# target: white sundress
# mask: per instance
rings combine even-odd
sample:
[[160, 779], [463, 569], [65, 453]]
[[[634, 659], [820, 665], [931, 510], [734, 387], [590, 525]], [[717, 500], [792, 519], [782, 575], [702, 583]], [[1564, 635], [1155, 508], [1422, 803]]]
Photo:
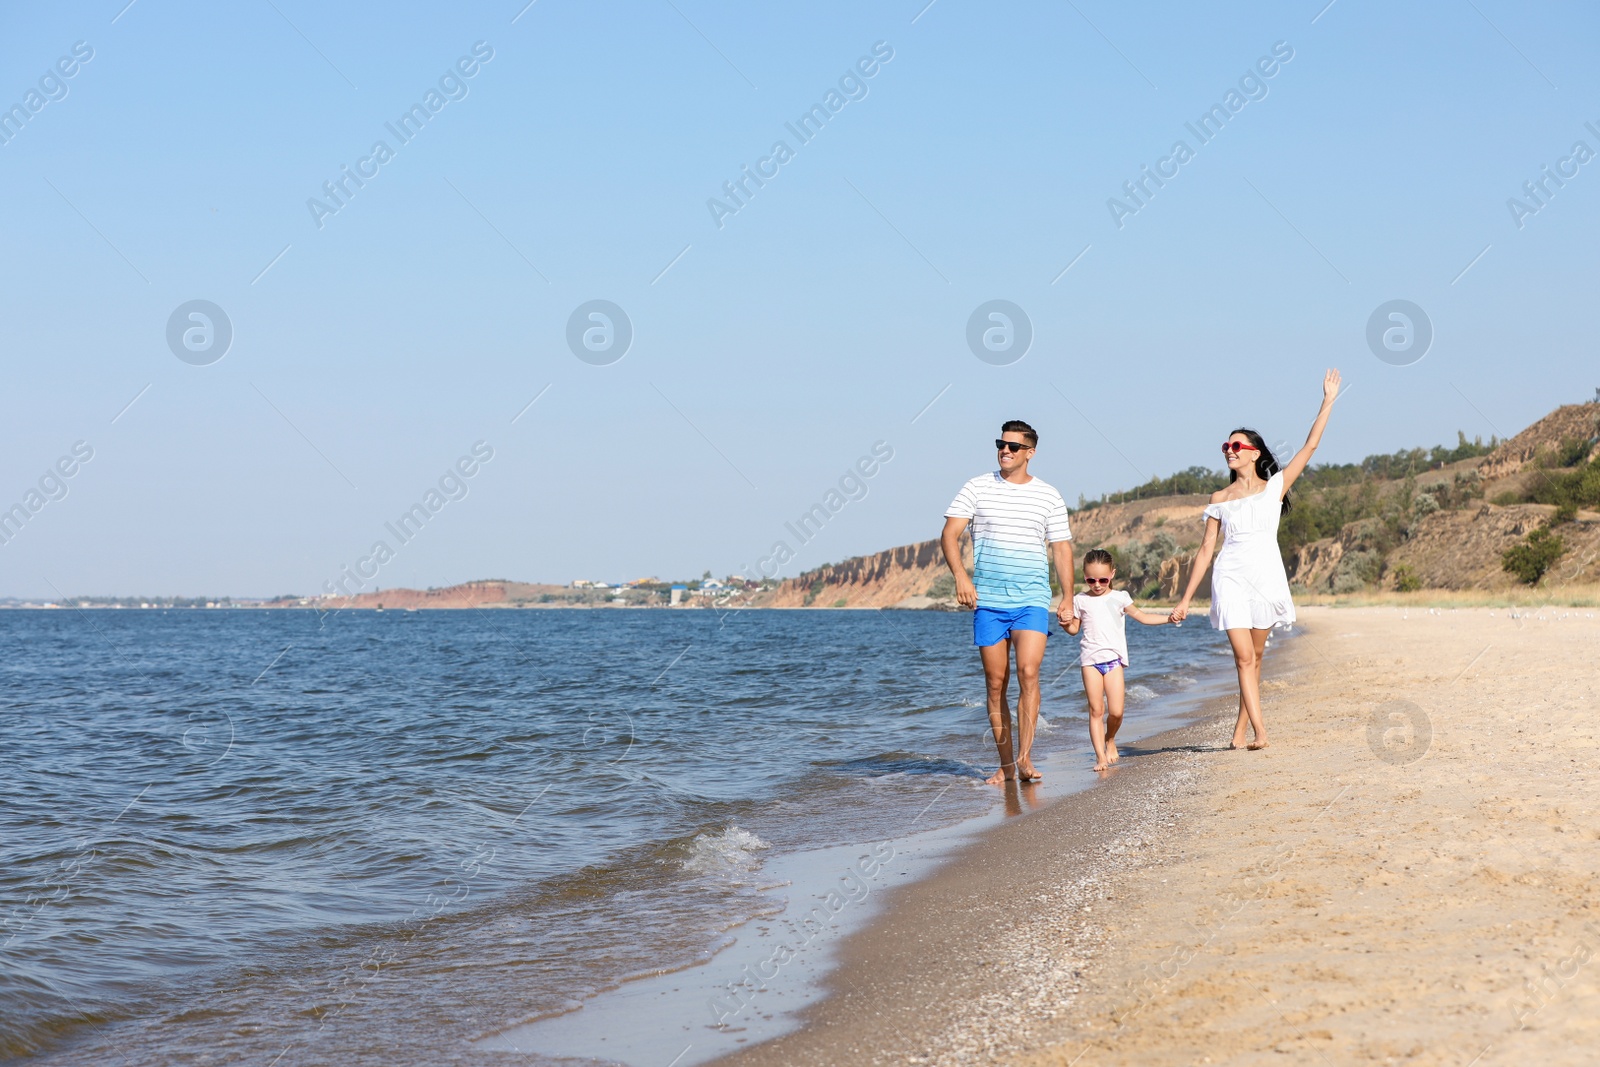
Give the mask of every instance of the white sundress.
[[1210, 621], [1215, 629], [1224, 630], [1239, 628], [1270, 629], [1276, 625], [1290, 626], [1295, 620], [1295, 611], [1277, 540], [1283, 492], [1282, 472], [1271, 475], [1264, 491], [1247, 497], [1210, 504], [1204, 510], [1205, 517], [1219, 519], [1224, 537], [1212, 571]]

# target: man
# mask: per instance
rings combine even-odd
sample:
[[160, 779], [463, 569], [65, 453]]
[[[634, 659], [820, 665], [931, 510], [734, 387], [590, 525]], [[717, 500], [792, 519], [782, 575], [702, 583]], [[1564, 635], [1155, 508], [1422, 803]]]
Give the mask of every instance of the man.
[[[1037, 433], [1025, 422], [1014, 420], [1005, 423], [996, 445], [1000, 469], [967, 481], [947, 511], [941, 544], [956, 584], [958, 604], [974, 611], [974, 643], [979, 649], [987, 685], [987, 709], [1001, 766], [988, 781], [990, 785], [1018, 779], [1028, 783], [1042, 778], [1030, 759], [1040, 702], [1039, 673], [1048, 637], [1050, 600], [1049, 560], [1053, 558], [1064, 592], [1056, 613], [1064, 628], [1070, 618], [1074, 575], [1067, 507], [1058, 490], [1027, 472], [1038, 441]], [[1008, 689], [1011, 655], [1014, 647], [1019, 685], [1017, 755], [1013, 758]], [[975, 571], [970, 579], [961, 561], [960, 534], [972, 524]]]

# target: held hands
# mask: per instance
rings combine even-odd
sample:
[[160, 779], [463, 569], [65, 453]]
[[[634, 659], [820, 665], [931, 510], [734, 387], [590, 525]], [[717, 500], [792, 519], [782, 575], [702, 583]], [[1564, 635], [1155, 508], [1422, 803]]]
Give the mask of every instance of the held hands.
[[1175, 624], [1180, 624], [1185, 620], [1188, 610], [1188, 599], [1180, 601], [1169, 613], [1169, 620]]
[[1077, 618], [1073, 610], [1074, 606], [1070, 593], [1064, 592], [1059, 601], [1057, 611], [1057, 619], [1063, 630], [1070, 630], [1071, 626], [1077, 622]]

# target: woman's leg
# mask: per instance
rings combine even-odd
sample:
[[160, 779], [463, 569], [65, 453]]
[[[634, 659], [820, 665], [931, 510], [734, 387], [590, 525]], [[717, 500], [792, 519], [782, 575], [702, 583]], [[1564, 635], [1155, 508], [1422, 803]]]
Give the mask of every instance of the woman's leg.
[[[1271, 631], [1264, 629], [1254, 629], [1250, 631], [1255, 650], [1255, 673], [1256, 691], [1258, 695], [1258, 709], [1260, 708], [1259, 697], [1261, 690], [1261, 681], [1262, 667], [1267, 641]], [[1256, 731], [1256, 742], [1248, 747], [1253, 749], [1267, 747], [1266, 740], [1260, 727]], [[1264, 716], [1264, 711], [1258, 713]]]
[[1232, 741], [1232, 747], [1240, 748], [1246, 745], [1246, 723], [1255, 734], [1255, 743], [1262, 744], [1266, 739], [1260, 712], [1258, 654], [1252, 630], [1243, 628], [1226, 630], [1234, 656], [1240, 688], [1240, 711]]
[[1081, 670], [1089, 711], [1089, 733], [1095, 756], [1095, 771], [1101, 771], [1107, 768], [1104, 679], [1094, 666], [1083, 666]]
[[1115, 742], [1115, 737], [1122, 723], [1125, 699], [1125, 671], [1119, 666], [1109, 672], [1104, 678], [1107, 701], [1107, 715], [1105, 735], [1107, 763], [1116, 763], [1120, 758]]

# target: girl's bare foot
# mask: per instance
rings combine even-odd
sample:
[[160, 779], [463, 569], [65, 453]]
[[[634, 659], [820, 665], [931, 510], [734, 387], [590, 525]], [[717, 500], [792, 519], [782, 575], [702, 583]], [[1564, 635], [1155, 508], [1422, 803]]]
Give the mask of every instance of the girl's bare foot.
[[1269, 747], [1269, 742], [1265, 740], [1258, 740], [1260, 741], [1251, 742], [1246, 746], [1249, 751], [1256, 751]]
[[1119, 761], [1120, 757], [1117, 747], [1112, 741], [1108, 740], [1106, 744], [1107, 754], [1105, 762], [1108, 764], [1113, 764]]
[[1094, 765], [1093, 770], [1097, 772], [1102, 772], [1108, 769], [1107, 764], [1109, 761], [1104, 762], [1099, 762]]
[[1235, 738], [1229, 742], [1228, 750], [1238, 750], [1246, 748], [1245, 738]]

